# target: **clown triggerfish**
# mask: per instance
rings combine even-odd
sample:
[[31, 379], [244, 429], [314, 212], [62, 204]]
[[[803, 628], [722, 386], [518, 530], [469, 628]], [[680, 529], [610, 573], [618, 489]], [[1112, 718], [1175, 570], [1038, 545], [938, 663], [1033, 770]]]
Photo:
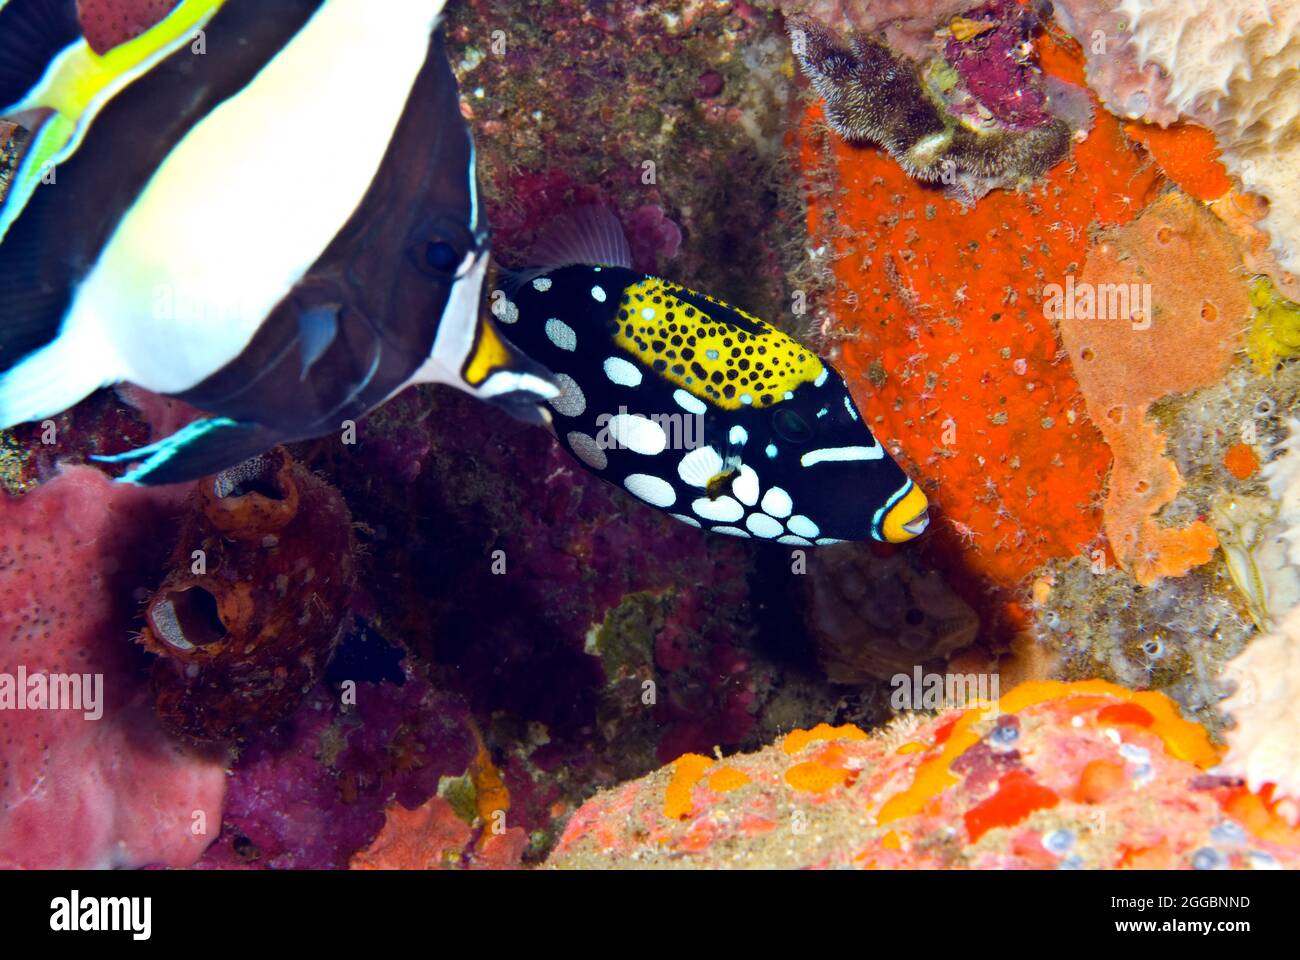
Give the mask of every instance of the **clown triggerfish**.
[[186, 401], [212, 415], [149, 447], [108, 459], [139, 462], [125, 479], [146, 484], [181, 481], [221, 470], [280, 443], [336, 432], [412, 382], [445, 382], [487, 400], [530, 411], [555, 389], [498, 337], [481, 307], [488, 232], [478, 193], [474, 149], [437, 26], [446, 0], [183, 0], [155, 28], [101, 55], [77, 33], [76, 0], [0, 0], [0, 115], [19, 116], [34, 132], [0, 216], [0, 428], [57, 414], [101, 386], [127, 381]]
[[771, 325], [717, 299], [632, 269], [628, 245], [615, 216], [603, 208], [584, 208], [559, 221], [534, 254], [544, 266], [513, 275], [492, 307], [507, 339], [551, 371], [561, 393], [549, 401], [555, 432], [564, 446], [592, 472], [685, 523], [718, 533], [806, 545], [872, 538], [897, 544], [919, 535], [927, 527], [927, 498], [870, 432], [840, 376], [827, 363]]

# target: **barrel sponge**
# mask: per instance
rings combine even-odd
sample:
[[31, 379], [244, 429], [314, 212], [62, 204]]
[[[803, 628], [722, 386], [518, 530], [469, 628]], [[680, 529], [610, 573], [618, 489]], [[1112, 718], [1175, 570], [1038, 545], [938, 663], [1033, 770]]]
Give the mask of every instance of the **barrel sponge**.
[[1112, 112], [1166, 126], [1179, 120], [1191, 120], [1213, 129], [1222, 148], [1225, 163], [1246, 189], [1264, 195], [1272, 205], [1263, 225], [1270, 233], [1282, 268], [1300, 274], [1300, 7], [1289, 0], [1063, 0], [1056, 4], [1058, 19], [1077, 37], [1089, 57], [1088, 80]]

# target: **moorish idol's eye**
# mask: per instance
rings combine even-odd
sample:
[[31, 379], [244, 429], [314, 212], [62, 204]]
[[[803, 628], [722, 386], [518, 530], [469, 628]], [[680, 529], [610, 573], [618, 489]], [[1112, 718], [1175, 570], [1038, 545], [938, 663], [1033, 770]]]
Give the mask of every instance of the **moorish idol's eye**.
[[774, 414], [772, 422], [773, 428], [778, 435], [787, 441], [796, 444], [803, 444], [813, 440], [813, 431], [807, 422], [797, 413], [788, 409], [778, 409]]
[[424, 256], [427, 265], [437, 271], [447, 273], [454, 271], [459, 264], [460, 258], [455, 248], [448, 241], [430, 241], [425, 247]]
[[410, 251], [411, 259], [422, 272], [436, 279], [448, 280], [453, 279], [467, 255], [475, 246], [473, 239], [465, 228], [459, 224], [443, 218], [416, 233]]

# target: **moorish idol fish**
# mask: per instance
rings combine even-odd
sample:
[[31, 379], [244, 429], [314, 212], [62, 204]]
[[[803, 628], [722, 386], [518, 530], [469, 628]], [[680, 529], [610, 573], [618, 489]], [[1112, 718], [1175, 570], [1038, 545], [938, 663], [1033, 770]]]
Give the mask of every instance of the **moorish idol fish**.
[[[518, 411], [556, 393], [538, 369], [507, 347], [481, 309], [489, 231], [479, 198], [474, 149], [438, 27], [444, 0], [182, 0], [158, 26], [100, 57], [69, 32], [76, 0], [0, 0], [0, 51], [25, 50], [0, 72], [0, 114], [43, 113], [0, 217], [0, 428], [57, 414], [102, 386], [127, 381], [184, 400], [211, 415], [150, 446], [106, 459], [136, 463], [126, 480], [148, 484], [189, 480], [232, 466], [276, 444], [335, 432], [412, 383], [442, 382]], [[36, 76], [37, 52], [54, 55]]]
[[548, 403], [559, 441], [590, 471], [683, 522], [718, 533], [806, 545], [866, 539], [900, 543], [923, 533], [928, 521], [927, 498], [872, 435], [841, 378], [831, 366], [775, 327], [716, 298], [632, 269], [628, 245], [615, 216], [603, 208], [584, 208], [559, 223], [542, 242], [544, 267], [513, 274], [492, 308], [510, 342], [551, 371], [560, 393]]

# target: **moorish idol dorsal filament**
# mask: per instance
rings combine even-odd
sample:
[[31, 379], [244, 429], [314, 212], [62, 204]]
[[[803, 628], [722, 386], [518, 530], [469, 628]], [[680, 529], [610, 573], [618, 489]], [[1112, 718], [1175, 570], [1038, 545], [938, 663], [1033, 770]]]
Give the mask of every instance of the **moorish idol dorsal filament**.
[[826, 362], [771, 324], [710, 296], [632, 269], [630, 254], [618, 220], [605, 208], [583, 208], [562, 219], [542, 241], [541, 266], [514, 275], [509, 296], [493, 304], [509, 340], [551, 371], [560, 393], [548, 402], [557, 438], [588, 470], [685, 523], [717, 533], [802, 545], [869, 539], [898, 543], [919, 536], [928, 523], [927, 499], [868, 429], [841, 376]]
[[[167, 47], [127, 84], [115, 83], [50, 183], [33, 189], [0, 245], [0, 427], [57, 414], [101, 386], [126, 381], [188, 402], [212, 415], [147, 448], [112, 458], [137, 463], [126, 480], [143, 483], [177, 482], [215, 472], [280, 443], [334, 432], [413, 382], [442, 382], [506, 406], [555, 394], [552, 386], [503, 342], [480, 310], [487, 259], [487, 223], [479, 200], [473, 141], [460, 112], [458, 90], [437, 28], [445, 0], [392, 0], [378, 7], [368, 0], [228, 0], [208, 3], [202, 54], [189, 45]], [[32, 0], [10, 0], [5, 12], [43, 5]], [[41, 82], [57, 86], [59, 72], [52, 69]]]

